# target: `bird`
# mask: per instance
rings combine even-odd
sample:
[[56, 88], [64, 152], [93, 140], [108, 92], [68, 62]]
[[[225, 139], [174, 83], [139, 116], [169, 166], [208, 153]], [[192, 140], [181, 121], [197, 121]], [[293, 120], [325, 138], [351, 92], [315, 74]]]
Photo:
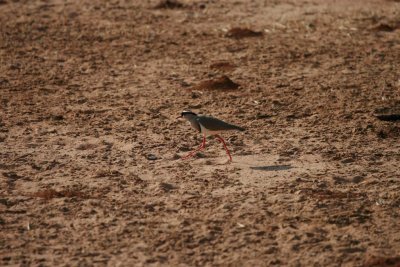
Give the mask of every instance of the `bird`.
[[206, 140], [206, 136], [215, 136], [223, 145], [229, 158], [230, 163], [232, 161], [232, 157], [229, 151], [223, 138], [219, 134], [219, 133], [232, 130], [245, 131], [245, 129], [241, 127], [231, 124], [210, 116], [198, 115], [192, 111], [188, 111], [184, 110], [178, 118], [186, 119], [190, 123], [192, 127], [203, 135], [203, 138], [202, 142], [198, 148], [182, 158], [183, 160], [194, 156], [196, 152], [203, 150], [205, 148]]

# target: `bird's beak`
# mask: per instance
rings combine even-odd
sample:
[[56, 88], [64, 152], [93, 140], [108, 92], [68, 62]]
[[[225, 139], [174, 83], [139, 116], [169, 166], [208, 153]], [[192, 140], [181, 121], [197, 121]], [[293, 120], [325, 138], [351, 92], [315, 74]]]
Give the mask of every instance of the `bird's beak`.
[[179, 120], [181, 117], [182, 116], [179, 116], [175, 119]]

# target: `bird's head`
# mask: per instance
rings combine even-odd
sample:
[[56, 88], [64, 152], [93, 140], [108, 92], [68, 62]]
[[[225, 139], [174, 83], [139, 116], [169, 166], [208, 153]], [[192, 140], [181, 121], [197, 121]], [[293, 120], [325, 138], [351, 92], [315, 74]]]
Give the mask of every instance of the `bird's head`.
[[178, 118], [178, 119], [181, 118], [188, 120], [190, 120], [194, 118], [195, 117], [197, 117], [197, 114], [193, 112], [184, 110], [184, 111], [181, 112], [181, 114]]

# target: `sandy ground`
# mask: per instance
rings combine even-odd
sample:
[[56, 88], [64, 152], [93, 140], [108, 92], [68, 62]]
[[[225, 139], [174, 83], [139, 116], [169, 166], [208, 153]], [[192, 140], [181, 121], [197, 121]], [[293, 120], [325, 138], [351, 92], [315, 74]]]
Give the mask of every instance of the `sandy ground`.
[[[396, 112], [400, 106], [400, 1], [212, 0], [172, 2], [121, 0], [105, 1], [39, 0], [0, 0], [0, 266], [104, 266], [400, 266], [400, 123], [377, 120], [376, 114]], [[211, 115], [246, 128], [246, 133], [233, 132], [224, 135], [234, 157], [230, 164], [222, 145], [212, 138], [207, 139], [207, 150], [184, 162], [179, 158], [200, 145], [201, 137], [186, 123], [175, 119], [183, 109]]]

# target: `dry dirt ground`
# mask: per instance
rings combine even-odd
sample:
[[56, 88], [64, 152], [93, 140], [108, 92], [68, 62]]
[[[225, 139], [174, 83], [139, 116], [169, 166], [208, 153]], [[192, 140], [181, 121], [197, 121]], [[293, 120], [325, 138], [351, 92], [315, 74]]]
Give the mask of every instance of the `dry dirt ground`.
[[[95, 0], [0, 0], [0, 265], [39, 266], [167, 266], [400, 266], [400, 123], [396, 121], [380, 121], [375, 115], [397, 112], [400, 105], [400, 1], [247, 0], [150, 1], [120, 0], [105, 1]], [[222, 145], [210, 137], [205, 151], [186, 161], [179, 159], [200, 144], [202, 138], [186, 123], [175, 119], [183, 109], [211, 115], [247, 128], [246, 133], [235, 132], [224, 134], [233, 156], [233, 162], [229, 164]]]

